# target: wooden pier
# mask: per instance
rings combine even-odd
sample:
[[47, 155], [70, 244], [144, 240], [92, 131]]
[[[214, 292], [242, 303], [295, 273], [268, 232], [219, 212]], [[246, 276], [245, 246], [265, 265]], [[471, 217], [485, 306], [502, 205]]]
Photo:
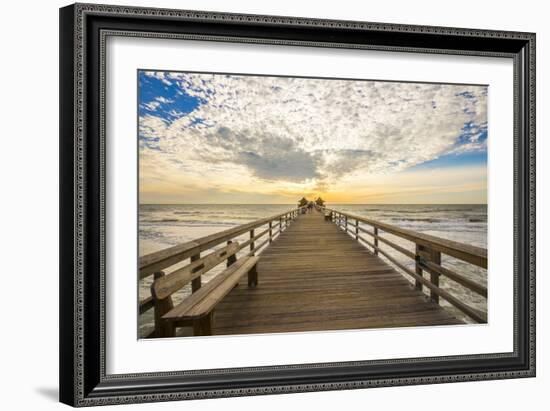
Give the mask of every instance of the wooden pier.
[[219, 304], [215, 312], [213, 334], [237, 334], [386, 327], [424, 325], [458, 324], [459, 322], [438, 305], [427, 300], [422, 292], [410, 286], [410, 282], [379, 257], [373, 254], [334, 224], [325, 221], [322, 213], [315, 211], [301, 216], [262, 254], [258, 264], [259, 286], [251, 288], [241, 283]]
[[[470, 307], [461, 301], [460, 296], [451, 295], [439, 286], [439, 276], [444, 275], [476, 293], [487, 297], [487, 288], [441, 265], [441, 252], [486, 269], [487, 250], [417, 233], [326, 208], [318, 208], [308, 212], [304, 209], [298, 209], [241, 226], [140, 258], [140, 279], [155, 274], [151, 296], [141, 302], [140, 314], [149, 309], [155, 309], [155, 328], [150, 337], [167, 337], [176, 335], [176, 328], [185, 327], [195, 335], [219, 335], [417, 326], [449, 325], [462, 323], [438, 304], [441, 296], [476, 322], [486, 322], [486, 314]], [[381, 242], [415, 260], [415, 270], [410, 270], [381, 247]], [[383, 236], [382, 231], [415, 242], [415, 252], [403, 248]], [[193, 293], [179, 304], [174, 305], [171, 295], [191, 282]], [[213, 267], [225, 262], [227, 268], [206, 284], [201, 284], [201, 276]], [[162, 270], [187, 259], [189, 264], [166, 273]], [[247, 241], [240, 243], [234, 239], [250, 232]], [[201, 258], [201, 251], [212, 251]], [[411, 275], [413, 282], [407, 280], [404, 275]]]

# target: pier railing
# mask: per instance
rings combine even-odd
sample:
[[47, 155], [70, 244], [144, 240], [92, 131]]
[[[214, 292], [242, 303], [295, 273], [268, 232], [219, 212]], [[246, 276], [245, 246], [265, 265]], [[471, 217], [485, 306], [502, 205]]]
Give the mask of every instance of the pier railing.
[[[247, 256], [257, 255], [263, 248], [274, 240], [280, 233], [284, 231], [299, 214], [303, 207], [302, 207], [235, 227], [140, 257], [139, 262], [139, 281], [153, 277], [154, 281], [168, 274], [172, 274], [178, 271], [181, 275], [177, 276], [188, 280], [186, 284], [179, 283], [180, 288], [191, 282], [191, 292], [194, 293], [201, 288], [203, 275], [219, 264], [213, 265], [222, 258], [226, 258], [228, 266], [237, 261], [239, 251], [248, 248]], [[153, 309], [154, 315], [155, 328], [147, 333], [146, 337], [162, 336], [164, 323], [161, 317], [173, 307], [172, 297], [157, 299], [152, 295], [142, 299], [139, 304], [139, 316]], [[249, 232], [248, 239], [240, 244], [236, 239]], [[217, 245], [225, 244], [223, 248], [216, 250]], [[201, 257], [202, 252], [210, 252], [205, 256]], [[172, 270], [168, 273], [164, 271], [168, 269]]]
[[[318, 210], [325, 213], [325, 218], [333, 222], [339, 227], [358, 241], [362, 242], [372, 249], [374, 254], [383, 256], [402, 271], [414, 279], [415, 287], [421, 291], [423, 285], [429, 290], [430, 298], [438, 304], [441, 297], [476, 322], [481, 323], [487, 323], [487, 314], [466, 304], [459, 298], [440, 287], [439, 280], [442, 275], [477, 294], [487, 299], [487, 287], [474, 281], [467, 277], [443, 266], [441, 262], [441, 255], [444, 254], [486, 270], [487, 266], [487, 249], [473, 246], [409, 230], [363, 217], [324, 207], [317, 207]], [[380, 244], [384, 244], [415, 261], [414, 271], [404, 265], [382, 248]], [[412, 242], [415, 246], [415, 252], [411, 251], [382, 236], [384, 232]], [[429, 278], [424, 278], [423, 271], [429, 273]], [[365, 238], [364, 234], [368, 235], [369, 239]]]

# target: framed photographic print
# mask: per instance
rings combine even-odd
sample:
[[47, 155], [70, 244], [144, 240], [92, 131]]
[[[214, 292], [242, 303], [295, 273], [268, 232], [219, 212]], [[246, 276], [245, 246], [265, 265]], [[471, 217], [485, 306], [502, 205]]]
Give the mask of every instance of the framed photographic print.
[[62, 402], [79, 406], [526, 377], [535, 376], [535, 34], [528, 33], [81, 4], [60, 9], [61, 149], [60, 396]]

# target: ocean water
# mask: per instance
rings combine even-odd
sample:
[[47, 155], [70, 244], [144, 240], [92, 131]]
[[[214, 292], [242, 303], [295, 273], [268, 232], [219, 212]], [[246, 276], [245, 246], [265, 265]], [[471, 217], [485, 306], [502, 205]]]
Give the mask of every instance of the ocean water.
[[[296, 206], [292, 205], [144, 205], [139, 208], [139, 252], [140, 256], [259, 219], [285, 212]], [[487, 248], [487, 205], [370, 205], [326, 204], [331, 208], [408, 229], [480, 247]], [[442, 276], [440, 280], [441, 287], [458, 296], [470, 305], [482, 311], [487, 311], [487, 300], [465, 288]], [[447, 256], [443, 255], [442, 260], [443, 265], [482, 284], [487, 285], [487, 271]], [[408, 268], [414, 269], [414, 261], [380, 242], [382, 248]], [[140, 335], [144, 335], [153, 324], [152, 310], [139, 318]], [[407, 249], [414, 251], [415, 244], [384, 232], [383, 236]], [[150, 293], [151, 278], [140, 281], [139, 289], [140, 299], [146, 298]], [[440, 304], [459, 318], [468, 321], [467, 317], [440, 298]], [[175, 304], [191, 292], [189, 287], [185, 287], [174, 296]], [[202, 277], [205, 283], [222, 269], [222, 265]], [[246, 233], [242, 238], [248, 238]], [[411, 278], [405, 275], [411, 282]]]

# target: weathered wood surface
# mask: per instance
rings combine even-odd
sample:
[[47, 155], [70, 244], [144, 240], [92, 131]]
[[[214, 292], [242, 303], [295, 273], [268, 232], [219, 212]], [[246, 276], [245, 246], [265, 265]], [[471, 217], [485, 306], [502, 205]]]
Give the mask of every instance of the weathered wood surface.
[[438, 305], [427, 300], [424, 294], [410, 285], [404, 277], [379, 257], [374, 255], [330, 221], [325, 221], [322, 213], [315, 211], [301, 216], [262, 253], [257, 266], [258, 286], [249, 289], [244, 278], [215, 308], [212, 331], [215, 335], [284, 332], [434, 325], [445, 325], [462, 323]]
[[254, 269], [258, 261], [258, 257], [246, 257], [240, 259], [214, 278], [198, 291], [183, 301], [163, 316], [163, 320], [172, 321], [199, 319], [210, 313], [219, 303], [233, 288], [245, 274], [252, 272], [249, 276], [249, 282], [256, 277]]

